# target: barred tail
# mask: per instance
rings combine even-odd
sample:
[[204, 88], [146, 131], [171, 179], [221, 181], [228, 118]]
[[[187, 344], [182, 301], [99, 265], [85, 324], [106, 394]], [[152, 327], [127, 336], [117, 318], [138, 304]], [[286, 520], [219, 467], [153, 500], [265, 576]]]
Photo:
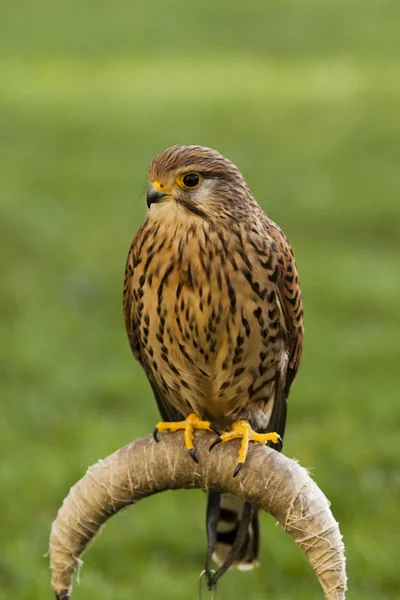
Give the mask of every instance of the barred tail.
[[[218, 565], [222, 565], [227, 557], [235, 540], [244, 509], [244, 501], [231, 494], [222, 494], [221, 496], [219, 521], [217, 527], [217, 542], [213, 556]], [[253, 511], [248, 532], [239, 554], [238, 560], [232, 565], [240, 570], [249, 570], [258, 565], [259, 545], [259, 535], [258, 510], [253, 506]]]

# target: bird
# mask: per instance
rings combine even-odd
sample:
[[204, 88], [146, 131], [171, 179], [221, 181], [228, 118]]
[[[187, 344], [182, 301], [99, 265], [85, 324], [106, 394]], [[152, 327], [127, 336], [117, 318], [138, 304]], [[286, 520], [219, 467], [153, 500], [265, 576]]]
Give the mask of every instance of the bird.
[[[214, 149], [197, 145], [176, 145], [161, 152], [148, 167], [147, 217], [132, 241], [126, 264], [123, 297], [125, 327], [133, 354], [144, 370], [152, 388], [162, 420], [156, 426], [155, 439], [163, 432], [183, 431], [186, 447], [193, 460], [197, 462], [194, 433], [197, 429], [215, 432], [216, 438], [211, 447], [235, 439], [241, 440], [235, 476], [244, 469], [249, 443], [267, 444], [280, 451], [283, 445], [289, 392], [297, 373], [302, 354], [304, 329], [302, 299], [297, 268], [291, 247], [284, 233], [267, 215], [256, 201], [238, 167]], [[207, 529], [209, 542], [206, 567], [209, 584], [211, 588], [210, 560], [211, 554], [222, 571], [232, 565], [240, 569], [249, 569], [258, 564], [259, 541], [257, 508], [232, 495], [210, 493], [208, 498]]]

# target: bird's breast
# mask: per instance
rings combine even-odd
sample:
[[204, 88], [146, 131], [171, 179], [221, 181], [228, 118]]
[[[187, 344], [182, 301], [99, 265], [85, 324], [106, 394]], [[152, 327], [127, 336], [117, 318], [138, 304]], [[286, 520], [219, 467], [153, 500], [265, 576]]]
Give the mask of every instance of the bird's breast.
[[193, 410], [217, 421], [231, 421], [243, 405], [257, 392], [268, 394], [268, 385], [272, 382], [283, 347], [273, 283], [269, 281], [260, 262], [261, 242], [260, 249], [246, 243], [246, 232], [223, 230], [202, 226], [200, 219], [194, 219], [189, 225], [179, 227], [179, 223], [171, 222], [163, 227], [159, 224], [156, 233], [143, 232], [143, 239], [137, 241], [133, 254], [133, 273], [130, 286], [142, 354], [158, 386], [176, 408], [185, 414]]

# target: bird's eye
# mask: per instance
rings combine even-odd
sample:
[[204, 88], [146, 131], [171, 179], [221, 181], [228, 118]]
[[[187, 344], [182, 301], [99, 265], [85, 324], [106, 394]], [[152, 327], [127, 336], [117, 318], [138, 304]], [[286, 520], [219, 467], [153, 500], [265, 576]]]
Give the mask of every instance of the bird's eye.
[[198, 174], [194, 173], [188, 173], [183, 177], [182, 182], [185, 187], [190, 188], [194, 188], [198, 186], [200, 182], [200, 178]]

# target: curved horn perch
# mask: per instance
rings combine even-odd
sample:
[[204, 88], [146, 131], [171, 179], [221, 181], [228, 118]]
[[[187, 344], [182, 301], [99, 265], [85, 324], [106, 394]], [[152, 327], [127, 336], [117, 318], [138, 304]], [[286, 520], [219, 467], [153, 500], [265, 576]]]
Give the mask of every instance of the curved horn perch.
[[150, 495], [170, 489], [189, 488], [229, 492], [258, 505], [276, 518], [305, 553], [318, 578], [327, 600], [341, 600], [345, 599], [346, 579], [344, 549], [338, 525], [331, 512], [328, 500], [305, 470], [294, 461], [267, 447], [251, 444], [246, 464], [237, 478], [231, 477], [236, 463], [238, 447], [235, 442], [219, 446], [209, 453], [208, 449], [213, 438], [209, 432], [197, 432], [196, 437], [196, 451], [200, 462], [196, 465], [185, 450], [182, 435], [168, 433], [158, 444], [150, 437], [137, 440], [90, 467], [82, 479], [72, 487], [52, 525], [50, 540], [50, 564], [52, 572], [52, 585], [58, 600], [69, 600], [72, 588], [72, 577], [80, 561], [79, 556], [104, 522], [122, 508]]

